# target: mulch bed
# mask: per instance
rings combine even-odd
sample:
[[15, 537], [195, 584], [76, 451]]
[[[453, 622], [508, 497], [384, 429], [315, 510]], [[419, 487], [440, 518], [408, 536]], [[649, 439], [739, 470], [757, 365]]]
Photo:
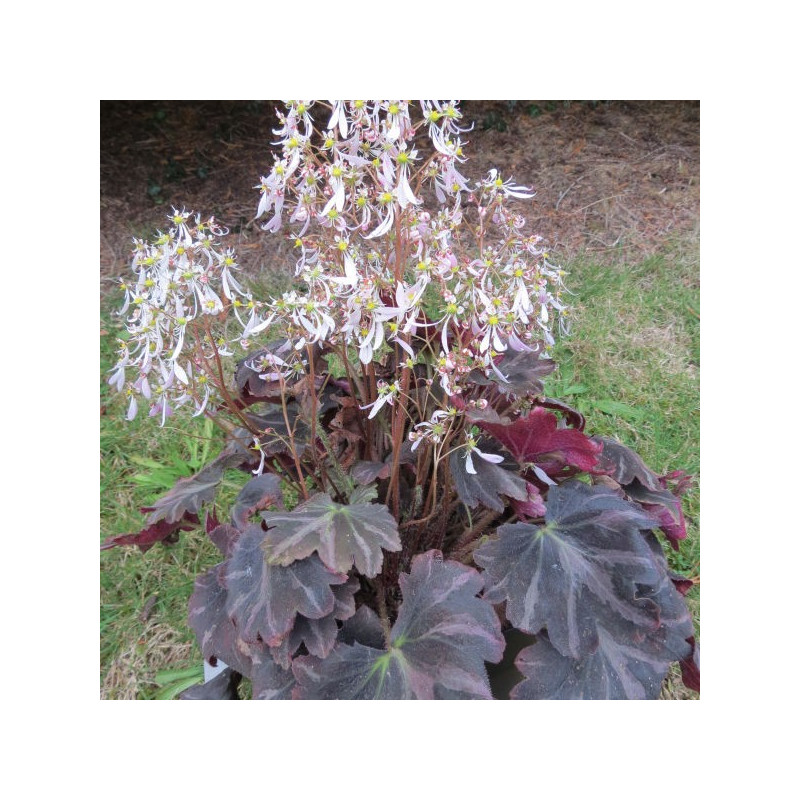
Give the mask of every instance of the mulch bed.
[[[491, 166], [538, 192], [526, 211], [529, 223], [563, 262], [584, 251], [602, 259], [638, 259], [656, 252], [672, 239], [699, 232], [700, 105], [695, 101], [464, 101], [462, 111], [475, 128], [466, 135], [466, 177], [483, 176]], [[230, 228], [243, 261], [255, 270], [291, 269], [290, 248], [282, 237], [263, 233], [253, 219], [259, 196], [254, 187], [271, 163], [270, 144], [275, 123], [274, 101], [106, 101], [101, 103], [100, 206], [101, 228], [101, 288], [108, 291], [119, 275], [126, 274], [131, 236], [147, 236], [168, 225], [165, 218], [173, 205], [213, 215]]]

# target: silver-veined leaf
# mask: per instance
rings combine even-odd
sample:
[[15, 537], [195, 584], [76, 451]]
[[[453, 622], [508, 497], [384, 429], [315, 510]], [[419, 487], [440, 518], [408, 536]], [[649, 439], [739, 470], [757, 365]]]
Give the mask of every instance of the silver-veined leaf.
[[269, 512], [262, 515], [269, 527], [264, 544], [268, 564], [287, 566], [316, 552], [325, 565], [336, 572], [345, 573], [354, 565], [359, 572], [368, 577], [374, 577], [382, 570], [383, 551], [396, 552], [402, 550], [396, 521], [385, 505], [373, 503], [339, 504], [323, 493], [319, 493], [289, 512]]
[[355, 640], [353, 644], [338, 643], [326, 660], [305, 656], [294, 660], [293, 667], [299, 686], [296, 696], [305, 699], [413, 699], [458, 698], [491, 699], [485, 662], [497, 663], [501, 658], [504, 646], [499, 620], [490, 604], [476, 596], [483, 587], [482, 578], [476, 570], [455, 562], [443, 561], [439, 551], [430, 551], [413, 559], [410, 573], [400, 577], [400, 585], [403, 596], [397, 619], [391, 630], [388, 649], [367, 646]]

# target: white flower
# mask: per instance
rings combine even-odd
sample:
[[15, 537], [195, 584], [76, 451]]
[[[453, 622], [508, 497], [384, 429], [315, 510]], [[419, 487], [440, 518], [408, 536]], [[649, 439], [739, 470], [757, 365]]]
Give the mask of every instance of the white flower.
[[378, 381], [378, 388], [379, 396], [377, 400], [372, 403], [360, 407], [362, 411], [368, 408], [373, 408], [368, 417], [370, 419], [374, 418], [382, 407], [386, 404], [393, 405], [395, 397], [399, 394], [400, 387], [397, 381], [390, 385], [383, 381]]
[[505, 459], [500, 455], [485, 453], [479, 449], [471, 433], [466, 434], [467, 440], [466, 444], [467, 450], [466, 457], [466, 472], [473, 475], [477, 474], [473, 463], [472, 456], [473, 452], [489, 463], [497, 464], [502, 462]]

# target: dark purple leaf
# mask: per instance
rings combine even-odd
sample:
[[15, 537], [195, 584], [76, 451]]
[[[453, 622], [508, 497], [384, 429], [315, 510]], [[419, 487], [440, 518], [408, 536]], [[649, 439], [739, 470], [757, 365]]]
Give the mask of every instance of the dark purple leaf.
[[637, 587], [642, 594], [648, 593], [659, 604], [661, 624], [669, 627], [675, 636], [684, 640], [689, 647], [688, 653], [679, 660], [684, 685], [698, 692], [700, 688], [699, 646], [696, 642], [693, 620], [683, 598], [695, 583], [673, 572], [669, 567], [661, 545], [656, 537], [648, 530], [641, 534], [650, 547], [661, 571], [661, 583], [655, 588]]
[[523, 501], [515, 500], [511, 500], [511, 505], [515, 513], [521, 518], [538, 518], [544, 516], [546, 509], [544, 501], [538, 488], [530, 482], [526, 481], [527, 499]]
[[388, 477], [390, 470], [390, 464], [382, 461], [365, 461], [361, 460], [356, 462], [351, 469], [350, 474], [354, 481], [361, 485], [371, 484], [378, 479], [384, 479]]
[[[239, 467], [250, 458], [248, 451], [231, 443], [212, 462], [192, 476], [178, 480], [173, 488], [155, 502], [153, 506], [140, 509], [145, 513], [151, 512], [147, 518], [148, 525], [138, 533], [107, 538], [100, 549], [107, 549], [120, 545], [138, 545], [144, 552], [158, 542], [177, 541], [177, 535], [180, 531], [189, 530], [199, 524], [199, 513], [203, 505], [213, 501], [218, 486], [226, 470]], [[210, 533], [217, 519], [210, 516], [206, 522], [206, 528]]]
[[671, 492], [667, 490], [652, 490], [640, 483], [639, 479], [634, 479], [632, 483], [624, 487], [628, 496], [654, 515], [658, 522], [661, 529], [670, 541], [674, 549], [678, 549], [678, 542], [686, 537], [687, 531], [680, 500]]
[[294, 696], [299, 699], [335, 700], [340, 699], [351, 700], [418, 699], [410, 684], [407, 666], [398, 654], [368, 647], [358, 643], [351, 645], [338, 643], [325, 660], [310, 656], [299, 657], [292, 662], [292, 669], [298, 683], [298, 688]]
[[299, 455], [303, 453], [308, 443], [309, 433], [309, 428], [299, 417], [299, 411], [295, 402], [288, 404], [285, 415], [282, 405], [268, 404], [261, 414], [248, 413], [247, 418], [255, 428], [259, 430], [260, 451], [268, 458], [285, 452], [289, 449], [290, 433], [294, 438], [295, 447]]
[[355, 487], [350, 494], [348, 498], [348, 505], [352, 506], [371, 503], [378, 498], [378, 493], [376, 485], [371, 484], [369, 485], [360, 485]]
[[558, 417], [542, 408], [533, 408], [527, 414], [501, 424], [478, 420], [477, 424], [505, 447], [520, 464], [535, 463], [551, 476], [563, 475], [565, 467], [574, 467], [588, 472], [596, 465], [600, 447], [580, 431], [567, 428], [558, 428]]
[[241, 533], [241, 530], [229, 524], [222, 524], [213, 528], [209, 533], [209, 537], [225, 558], [229, 558], [233, 551], [233, 548]]
[[515, 663], [526, 678], [510, 693], [514, 699], [654, 699], [659, 696], [661, 685], [671, 663], [685, 659], [692, 649], [687, 639], [693, 632], [691, 614], [673, 583], [661, 545], [650, 531], [635, 534], [650, 552], [653, 570], [647, 582], [615, 580], [618, 595], [614, 598], [637, 606], [648, 602], [656, 612], [652, 619], [632, 620], [620, 614], [615, 602], [596, 604], [590, 611], [596, 636], [596, 646], [573, 657], [558, 647], [550, 635], [540, 634], [534, 644], [521, 651]]
[[578, 410], [560, 400], [544, 397], [537, 397], [534, 402], [538, 406], [561, 412], [568, 427], [581, 431], [585, 429], [585, 418]]
[[691, 652], [687, 657], [680, 661], [680, 666], [683, 682], [686, 687], [700, 693], [700, 652], [699, 645], [696, 641], [695, 636], [690, 636], [687, 641], [691, 648]]
[[596, 474], [603, 474], [610, 475], [616, 482], [625, 487], [633, 483], [637, 478], [644, 487], [653, 491], [658, 491], [663, 488], [658, 477], [647, 466], [638, 454], [618, 441], [600, 436], [593, 436], [591, 441], [601, 446], [598, 461], [595, 467], [589, 470]]
[[152, 511], [147, 520], [151, 525], [162, 519], [169, 523], [177, 522], [183, 519], [187, 513], [197, 515], [204, 504], [212, 502], [215, 496], [217, 488], [222, 479], [225, 470], [239, 466], [242, 462], [243, 455], [224, 451], [216, 459], [192, 476], [179, 479], [171, 490], [156, 501], [152, 507], [142, 511]]
[[474, 554], [474, 561], [486, 570], [486, 599], [495, 604], [507, 600], [506, 615], [515, 627], [534, 635], [546, 627], [550, 640], [560, 652], [577, 658], [592, 652], [597, 647], [599, 633], [596, 624], [600, 608], [608, 606], [622, 622], [631, 621], [650, 629], [658, 626], [658, 609], [651, 600], [627, 597], [627, 587], [635, 583], [660, 584], [661, 572], [639, 530], [655, 527], [655, 521], [636, 506], [622, 499], [609, 489], [589, 486], [576, 480], [549, 488], [545, 526], [521, 523], [499, 526], [497, 538], [481, 546]]
[[212, 664], [218, 659], [249, 678], [252, 668], [251, 645], [241, 640], [237, 629], [226, 611], [227, 591], [222, 582], [222, 572], [225, 564], [218, 564], [196, 579], [194, 590], [189, 602], [189, 623], [195, 634], [204, 658]]
[[265, 509], [273, 504], [283, 507], [283, 495], [280, 478], [273, 474], [262, 474], [251, 479], [242, 489], [237, 496], [234, 507], [231, 513], [233, 524], [240, 529], [244, 529], [250, 517], [257, 511]]
[[384, 632], [378, 615], [366, 605], [362, 605], [357, 610], [354, 616], [345, 621], [341, 629], [339, 636], [340, 641], [349, 644], [359, 643], [375, 649], [380, 649], [384, 647]]
[[292, 659], [300, 647], [304, 645], [309, 654], [323, 658], [327, 657], [335, 644], [339, 630], [337, 622], [351, 618], [356, 612], [354, 596], [360, 585], [356, 578], [352, 578], [345, 584], [333, 587], [335, 602], [331, 613], [319, 619], [309, 619], [299, 614], [290, 633], [277, 645], [269, 649], [274, 661], [286, 670], [290, 668]]
[[676, 636], [665, 626], [642, 636], [639, 629], [627, 622], [628, 630], [623, 632], [617, 619], [611, 621], [612, 631], [607, 630], [603, 616], [597, 620], [598, 642], [595, 650], [579, 659], [574, 659], [561, 654], [544, 635], [537, 638], [537, 642], [521, 651], [514, 663], [526, 679], [517, 685], [511, 692], [511, 699], [657, 699], [670, 664], [689, 652], [688, 644]]
[[694, 587], [695, 583], [692, 579], [683, 576], [673, 572], [670, 572], [670, 577], [677, 590], [684, 596]]
[[317, 551], [325, 566], [344, 574], [355, 564], [356, 570], [368, 577], [375, 577], [382, 569], [383, 551], [396, 552], [402, 550], [396, 521], [384, 504], [360, 503], [345, 506], [337, 503], [324, 493], [319, 493], [289, 512], [269, 512], [262, 515], [269, 528], [263, 548], [269, 564], [286, 566]]
[[275, 403], [280, 403], [282, 393], [280, 380], [268, 380], [260, 376], [274, 371], [265, 360], [278, 348], [274, 346], [269, 349], [263, 349], [249, 354], [238, 362], [234, 374], [234, 381], [243, 405], [248, 405], [258, 402], [268, 400]]
[[253, 665], [251, 678], [252, 684], [252, 699], [257, 700], [292, 700], [292, 692], [296, 685], [296, 679], [291, 670], [283, 668], [273, 660], [266, 648], [260, 647], [253, 653]]
[[265, 532], [258, 525], [249, 525], [239, 538], [227, 566], [225, 577], [228, 593], [226, 604], [227, 613], [236, 625], [242, 639], [253, 642], [259, 638], [269, 646], [277, 645], [291, 629], [298, 613], [312, 619], [319, 619], [331, 613], [336, 599], [331, 587], [347, 582], [347, 577], [330, 570], [314, 555], [286, 566], [268, 564], [264, 555]]
[[478, 370], [474, 370], [467, 376], [467, 380], [475, 384], [484, 386], [493, 385], [505, 394], [536, 396], [542, 393], [543, 387], [542, 379], [554, 371], [556, 365], [553, 360], [543, 357], [543, 345], [539, 342], [535, 351], [517, 351], [509, 348], [502, 357], [496, 359], [495, 363], [503, 378], [491, 371], [488, 376]]
[[179, 695], [178, 700], [240, 700], [237, 689], [241, 679], [241, 674], [227, 667], [210, 681], [190, 687]]
[[439, 697], [491, 698], [485, 663], [501, 660], [504, 644], [499, 621], [492, 607], [476, 595], [482, 590], [483, 580], [475, 570], [455, 562], [444, 562], [439, 551], [430, 551], [412, 559], [411, 573], [399, 577], [403, 600], [395, 624], [391, 629], [389, 650], [369, 647], [357, 642], [351, 645], [339, 642], [327, 658], [299, 657], [292, 664], [300, 686], [296, 696], [305, 699], [433, 699]]
[[[489, 462], [477, 455], [473, 455], [472, 460], [475, 474], [467, 473], [466, 468], [466, 460], [462, 451], [456, 450], [450, 454], [448, 461], [455, 488], [461, 501], [468, 507], [473, 508], [480, 504], [502, 513], [506, 505], [501, 494], [520, 501], [528, 501], [527, 483], [518, 475], [502, 465]], [[483, 452], [490, 452], [491, 448], [482, 446]]]
[[176, 540], [179, 532], [193, 529], [199, 525], [199, 519], [196, 514], [186, 513], [182, 519], [175, 522], [168, 522], [163, 519], [146, 527], [137, 533], [131, 534], [125, 534], [107, 538], [101, 545], [101, 551], [117, 546], [132, 545], [138, 546], [143, 553], [159, 542], [172, 542]]
[[400, 575], [400, 587], [404, 598], [391, 634], [391, 647], [399, 647], [422, 675], [423, 684], [429, 677], [445, 688], [491, 698], [484, 662], [489, 661], [495, 663], [501, 659], [505, 643], [500, 632], [499, 621], [493, 608], [477, 595], [483, 588], [483, 579], [476, 570], [452, 561], [443, 562], [439, 551], [431, 551], [413, 558], [410, 575]]

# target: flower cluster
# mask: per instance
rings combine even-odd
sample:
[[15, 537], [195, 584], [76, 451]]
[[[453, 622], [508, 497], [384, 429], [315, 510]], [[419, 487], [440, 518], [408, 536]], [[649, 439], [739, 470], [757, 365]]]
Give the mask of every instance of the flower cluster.
[[[442, 384], [448, 394], [460, 391], [454, 372], [448, 369], [450, 349], [461, 350], [473, 367], [492, 369], [494, 357], [508, 346], [523, 350], [528, 342], [542, 337], [552, 345], [552, 312], [564, 313], [562, 271], [550, 264], [537, 236], [523, 234], [525, 219], [511, 207], [511, 200], [532, 198], [533, 194], [492, 170], [484, 180], [471, 182], [459, 171], [464, 158], [460, 109], [455, 102], [420, 101], [421, 118], [414, 121], [407, 101], [331, 101], [326, 129], [315, 129], [311, 101], [288, 102], [275, 132], [279, 149], [269, 174], [261, 178], [258, 217], [268, 216], [263, 229], [273, 232], [288, 224], [299, 253], [295, 274], [307, 285], [305, 293], [291, 292], [272, 302], [244, 333], [249, 337], [280, 317], [297, 351], [308, 343], [325, 342], [355, 347], [362, 363], [369, 364], [384, 345], [399, 346], [414, 360], [423, 344], [443, 358]], [[422, 129], [429, 135], [427, 151], [415, 138]], [[435, 213], [425, 209], [425, 196], [435, 198]]]
[[211, 218], [206, 220], [185, 210], [172, 209], [169, 229], [150, 242], [135, 238], [132, 266], [135, 279], [119, 285], [125, 297], [119, 314], [128, 314], [127, 329], [128, 338], [119, 340], [118, 357], [108, 383], [129, 395], [128, 420], [136, 417], [140, 397], [150, 404], [150, 415], [159, 417], [162, 425], [178, 406], [193, 404], [195, 416], [203, 413], [211, 397], [217, 356], [232, 354], [227, 339], [211, 321], [223, 318], [231, 307], [242, 326], [246, 326], [245, 316], [248, 309], [254, 314], [254, 301], [234, 277], [234, 271], [239, 269], [234, 251], [221, 245], [220, 241], [228, 232]]
[[[423, 359], [430, 363], [446, 396], [463, 392], [463, 378], [477, 368], [503, 376], [494, 359], [509, 347], [522, 351], [539, 338], [552, 347], [554, 315], [564, 328], [563, 271], [551, 264], [538, 236], [525, 233], [525, 221], [513, 202], [531, 198], [534, 194], [491, 169], [483, 180], [470, 180], [463, 174], [464, 152], [462, 114], [456, 102], [421, 101], [417, 120], [408, 101], [332, 101], [323, 110], [326, 126], [315, 127], [313, 101], [292, 101], [281, 114], [272, 168], [257, 187], [262, 193], [256, 217], [266, 217], [263, 229], [273, 232], [288, 227], [298, 253], [295, 276], [303, 281], [305, 292], [292, 291], [260, 308], [245, 332], [247, 338], [280, 320], [296, 354], [313, 342], [354, 352], [365, 366], [394, 349], [396, 362], [409, 367]], [[386, 382], [366, 408], [373, 418], [384, 405], [392, 405], [400, 392], [400, 384]], [[438, 413], [450, 413], [446, 404], [424, 423], [428, 428], [412, 428], [408, 434], [417, 447], [424, 435], [442, 427]], [[475, 443], [468, 436], [464, 443], [470, 468]]]
[[[525, 232], [525, 219], [514, 206], [534, 193], [491, 169], [483, 180], [464, 175], [464, 126], [457, 102], [421, 101], [416, 109], [409, 101], [378, 101], [289, 101], [279, 115], [272, 166], [257, 186], [261, 194], [256, 216], [269, 233], [286, 229], [295, 246], [297, 287], [276, 298], [258, 301], [245, 292], [232, 275], [237, 266], [234, 252], [217, 244], [225, 231], [213, 222], [175, 210], [170, 229], [151, 244], [135, 241], [135, 285], [126, 286], [123, 313], [134, 308], [111, 383], [131, 395], [129, 416], [136, 414], [137, 396], [145, 397], [163, 421], [175, 407], [191, 401], [199, 414], [210, 400], [210, 365], [236, 341], [247, 347], [268, 331], [269, 338], [282, 337], [283, 346], [251, 366], [269, 380], [289, 379], [305, 372], [308, 345], [318, 345], [367, 366], [393, 352], [397, 370], [425, 362], [447, 398], [464, 392], [464, 378], [476, 369], [503, 376], [496, 359], [508, 349], [525, 350], [540, 339], [552, 347], [554, 320], [564, 326], [563, 271], [551, 263], [539, 237]], [[363, 401], [371, 419], [402, 394], [402, 382], [387, 380]], [[206, 318], [232, 320], [229, 310], [242, 327], [232, 335], [227, 328], [218, 342]], [[194, 334], [189, 358], [185, 344], [190, 327]], [[431, 416], [428, 422], [436, 428], [441, 420]], [[461, 446], [474, 449], [468, 438]], [[447, 401], [438, 410], [450, 411]]]

